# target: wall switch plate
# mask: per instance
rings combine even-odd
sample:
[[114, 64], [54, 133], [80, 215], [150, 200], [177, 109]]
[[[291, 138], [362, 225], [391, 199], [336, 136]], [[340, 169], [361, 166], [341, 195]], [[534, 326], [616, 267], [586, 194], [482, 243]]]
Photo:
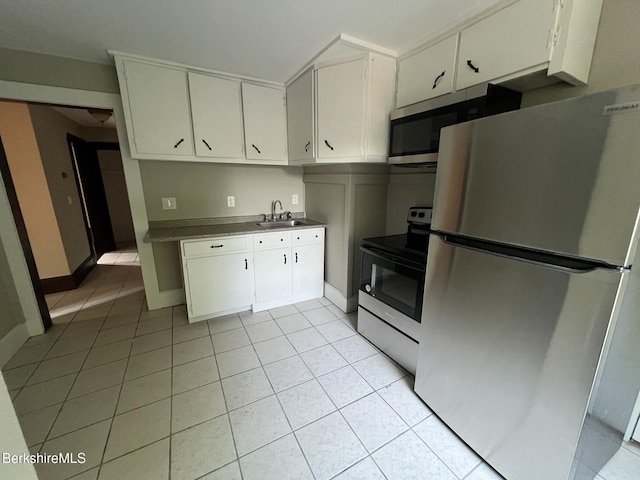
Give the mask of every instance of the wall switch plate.
[[299, 200], [297, 194], [292, 194], [292, 203], [293, 205], [297, 205]]
[[227, 206], [230, 207], [235, 207], [235, 197], [233, 196], [227, 196]]
[[176, 200], [174, 197], [169, 197], [167, 198], [162, 198], [162, 202], [163, 208], [164, 210], [177, 209], [177, 205]]

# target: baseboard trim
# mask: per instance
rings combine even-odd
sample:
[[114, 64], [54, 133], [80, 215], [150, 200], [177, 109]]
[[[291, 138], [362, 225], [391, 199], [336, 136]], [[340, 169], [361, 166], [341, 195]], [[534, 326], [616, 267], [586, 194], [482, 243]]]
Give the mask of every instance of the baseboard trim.
[[63, 291], [72, 290], [78, 287], [87, 276], [96, 264], [95, 260], [92, 256], [88, 256], [76, 270], [71, 275], [42, 279], [40, 281], [43, 290], [45, 294], [57, 293]]
[[14, 327], [11, 331], [7, 333], [4, 337], [0, 338], [0, 368], [4, 366], [8, 361], [20, 348], [29, 337], [29, 334], [27, 328], [26, 323], [20, 323]]
[[338, 289], [337, 289], [328, 283], [326, 281], [324, 284], [324, 296], [328, 299], [345, 313], [347, 312], [348, 301], [347, 300]]

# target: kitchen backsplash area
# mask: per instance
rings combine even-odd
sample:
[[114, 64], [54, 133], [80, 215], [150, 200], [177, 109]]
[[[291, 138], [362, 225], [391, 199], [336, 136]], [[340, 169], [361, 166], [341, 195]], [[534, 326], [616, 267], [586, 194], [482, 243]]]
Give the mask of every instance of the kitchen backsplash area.
[[[284, 210], [295, 212], [304, 212], [304, 191], [302, 179], [302, 167], [283, 167], [234, 165], [146, 161], [140, 163], [141, 174], [147, 213], [149, 221], [176, 220], [201, 218], [247, 216], [270, 212], [272, 200], [280, 200]], [[175, 198], [177, 208], [164, 210], [161, 198]], [[228, 196], [234, 197], [235, 207], [228, 207]], [[292, 204], [292, 195], [297, 195], [298, 204]]]

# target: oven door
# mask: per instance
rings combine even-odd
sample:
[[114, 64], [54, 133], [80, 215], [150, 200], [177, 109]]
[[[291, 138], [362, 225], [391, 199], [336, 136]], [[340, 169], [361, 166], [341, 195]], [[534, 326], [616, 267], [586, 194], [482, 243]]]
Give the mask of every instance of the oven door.
[[362, 265], [360, 290], [404, 314], [419, 323], [421, 318], [425, 273], [425, 265], [384, 252], [369, 246], [361, 246], [362, 256]]

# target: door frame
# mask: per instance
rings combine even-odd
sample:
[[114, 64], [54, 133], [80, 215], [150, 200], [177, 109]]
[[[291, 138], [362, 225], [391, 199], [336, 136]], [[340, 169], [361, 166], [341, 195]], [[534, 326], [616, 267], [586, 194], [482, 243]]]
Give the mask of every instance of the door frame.
[[[0, 80], [0, 99], [47, 104], [109, 109], [114, 112], [121, 155], [138, 251], [140, 257], [143, 280], [148, 307], [154, 309], [184, 303], [184, 292], [183, 288], [160, 292], [152, 245], [142, 241], [149, 227], [139, 164], [138, 160], [131, 158], [122, 102], [120, 94], [115, 94], [58, 87], [22, 83]], [[11, 248], [8, 255], [15, 264], [15, 270], [21, 272], [18, 276], [14, 271], [14, 277], [18, 291], [23, 293], [20, 298], [22, 307], [26, 314], [29, 335], [36, 335], [43, 332], [42, 322], [28, 271], [15, 229], [15, 225], [12, 221], [0, 226], [3, 244], [8, 244]], [[0, 202], [0, 215], [5, 218], [12, 219], [8, 206]], [[5, 184], [1, 181], [0, 191], [4, 194]]]
[[[97, 152], [91, 143], [68, 132], [67, 137], [67, 142], [72, 163], [74, 176], [77, 188], [82, 201], [81, 203], [84, 223], [90, 248], [93, 256], [97, 263], [102, 254], [116, 249], [115, 240], [103, 181], [98, 159]], [[76, 146], [84, 146], [85, 152], [95, 156], [94, 173], [98, 177], [93, 180], [99, 180], [99, 184], [92, 185], [86, 182], [91, 179], [83, 178], [83, 170], [80, 163], [89, 160], [86, 158], [80, 158]], [[109, 224], [103, 236], [98, 243], [106, 244], [106, 249], [103, 251], [96, 247], [96, 230], [95, 225], [105, 221]], [[88, 200], [86, 191], [90, 186], [94, 194], [100, 196], [99, 201], [103, 202], [104, 212], [97, 212], [95, 201], [98, 200], [94, 195], [92, 203]], [[84, 171], [87, 172], [85, 165]]]

